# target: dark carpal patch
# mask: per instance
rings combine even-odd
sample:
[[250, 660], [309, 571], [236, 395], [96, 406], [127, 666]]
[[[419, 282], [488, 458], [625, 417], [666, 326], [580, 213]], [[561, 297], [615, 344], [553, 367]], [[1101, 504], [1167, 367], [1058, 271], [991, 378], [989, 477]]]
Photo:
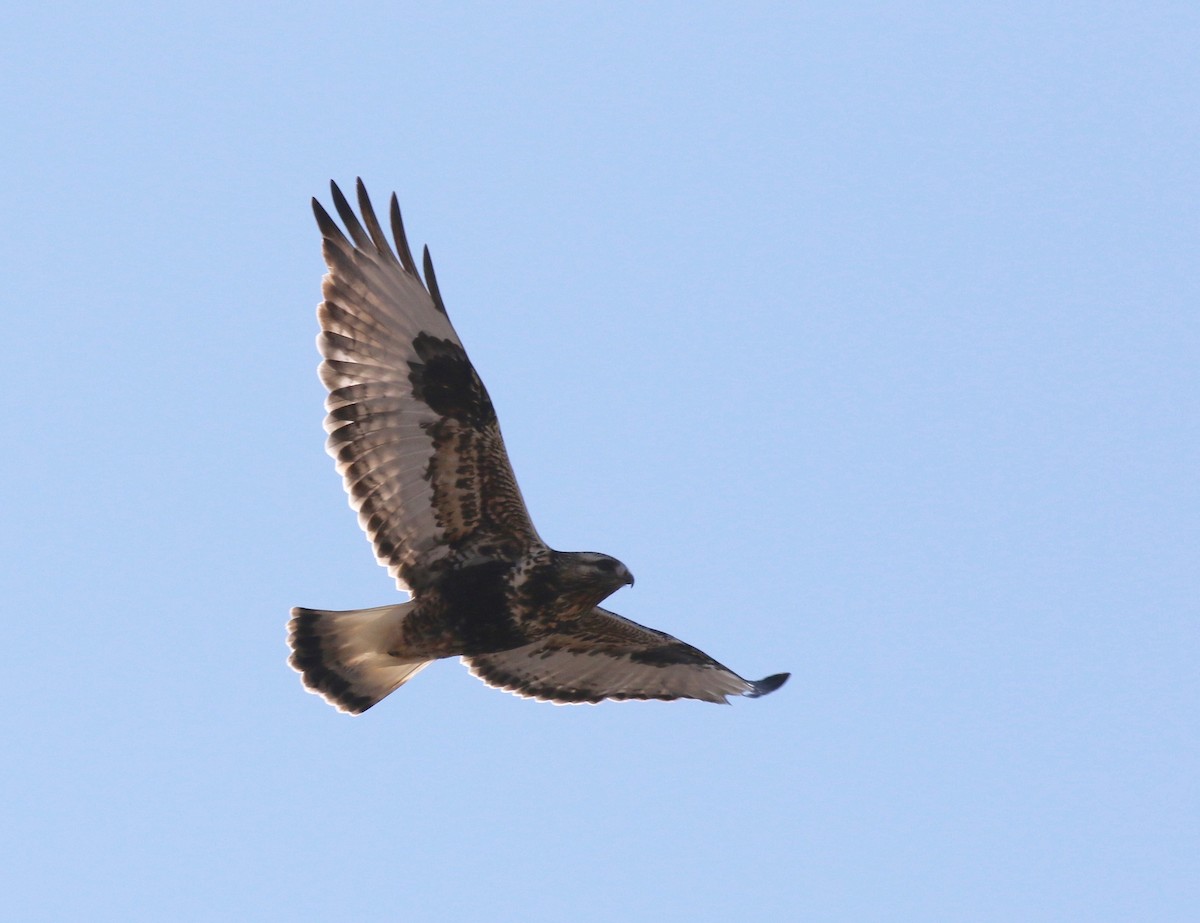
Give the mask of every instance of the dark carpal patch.
[[477, 429], [496, 424], [496, 415], [485, 387], [473, 368], [462, 347], [450, 340], [437, 338], [427, 333], [421, 333], [413, 341], [413, 347], [421, 361], [409, 361], [409, 376], [414, 396], [425, 403], [438, 414], [468, 423]]
[[710, 657], [697, 649], [680, 642], [676, 644], [654, 647], [643, 650], [634, 650], [629, 653], [629, 659], [636, 663], [659, 667], [683, 664], [705, 666], [719, 666]]

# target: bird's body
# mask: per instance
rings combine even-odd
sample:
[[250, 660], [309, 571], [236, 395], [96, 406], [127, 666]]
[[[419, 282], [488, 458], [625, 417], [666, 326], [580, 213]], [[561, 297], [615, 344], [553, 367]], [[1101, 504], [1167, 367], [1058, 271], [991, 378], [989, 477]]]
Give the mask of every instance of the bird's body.
[[319, 310], [321, 377], [327, 388], [327, 445], [378, 559], [413, 598], [404, 604], [344, 612], [295, 608], [290, 626], [291, 660], [307, 686], [344, 711], [363, 712], [434, 660], [458, 655], [485, 682], [523, 695], [563, 703], [636, 698], [724, 700], [728, 694], [758, 696], [779, 688], [786, 673], [755, 682], [744, 680], [690, 645], [601, 609], [598, 603], [634, 579], [621, 561], [595, 552], [559, 552], [547, 547], [534, 529], [509, 463], [492, 402], [446, 315], [427, 250], [424, 255], [426, 287], [418, 277], [394, 195], [390, 212], [395, 251], [387, 240], [360, 181], [357, 187], [362, 223], [336, 185], [332, 186], [334, 204], [349, 234], [348, 239], [315, 199], [313, 204], [329, 269]]

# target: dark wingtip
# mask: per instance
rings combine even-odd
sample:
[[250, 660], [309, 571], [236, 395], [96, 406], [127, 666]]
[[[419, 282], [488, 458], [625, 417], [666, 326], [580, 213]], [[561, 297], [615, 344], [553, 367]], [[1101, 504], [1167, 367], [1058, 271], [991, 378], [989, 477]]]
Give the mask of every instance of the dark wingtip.
[[396, 194], [393, 192], [390, 201], [390, 221], [398, 255], [405, 270], [415, 276], [417, 271], [404, 229], [401, 213]]
[[319, 228], [324, 238], [334, 241], [345, 241], [345, 237], [325, 208], [321, 204], [314, 196], [312, 202], [312, 208]]
[[752, 688], [751, 692], [746, 693], [747, 697], [756, 698], [766, 695], [779, 689], [790, 678], [790, 673], [779, 673], [751, 683]]
[[434, 302], [436, 308], [445, 315], [447, 313], [441, 296], [428, 246], [425, 246], [423, 252], [423, 260], [426, 286]]
[[398, 263], [407, 270], [402, 258], [398, 258], [387, 238], [372, 205], [363, 181], [359, 177], [356, 181], [356, 186], [359, 208], [368, 232], [375, 247], [379, 254], [393, 263]]
[[371, 240], [358, 218], [349, 202], [336, 182], [331, 180], [331, 193], [336, 210], [340, 217], [356, 247], [361, 250], [368, 250], [371, 245]]

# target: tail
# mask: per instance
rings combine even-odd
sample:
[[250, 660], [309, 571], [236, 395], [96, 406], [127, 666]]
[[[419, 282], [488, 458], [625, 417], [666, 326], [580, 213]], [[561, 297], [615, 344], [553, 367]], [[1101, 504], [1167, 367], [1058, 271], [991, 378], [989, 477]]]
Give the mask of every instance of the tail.
[[405, 618], [416, 607], [414, 602], [360, 610], [332, 611], [295, 608], [291, 610], [288, 643], [293, 650], [288, 663], [302, 675], [304, 686], [343, 712], [359, 714], [381, 700], [433, 661], [428, 659], [408, 658], [395, 654], [400, 628]]

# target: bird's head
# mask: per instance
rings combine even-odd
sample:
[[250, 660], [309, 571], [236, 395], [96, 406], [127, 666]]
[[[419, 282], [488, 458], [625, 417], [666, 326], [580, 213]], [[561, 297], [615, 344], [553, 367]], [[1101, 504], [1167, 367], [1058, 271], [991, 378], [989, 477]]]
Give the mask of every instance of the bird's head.
[[602, 553], [590, 552], [560, 553], [558, 557], [560, 587], [564, 596], [572, 597], [582, 605], [589, 607], [594, 606], [621, 587], [634, 584], [634, 578], [626, 566], [618, 560]]

